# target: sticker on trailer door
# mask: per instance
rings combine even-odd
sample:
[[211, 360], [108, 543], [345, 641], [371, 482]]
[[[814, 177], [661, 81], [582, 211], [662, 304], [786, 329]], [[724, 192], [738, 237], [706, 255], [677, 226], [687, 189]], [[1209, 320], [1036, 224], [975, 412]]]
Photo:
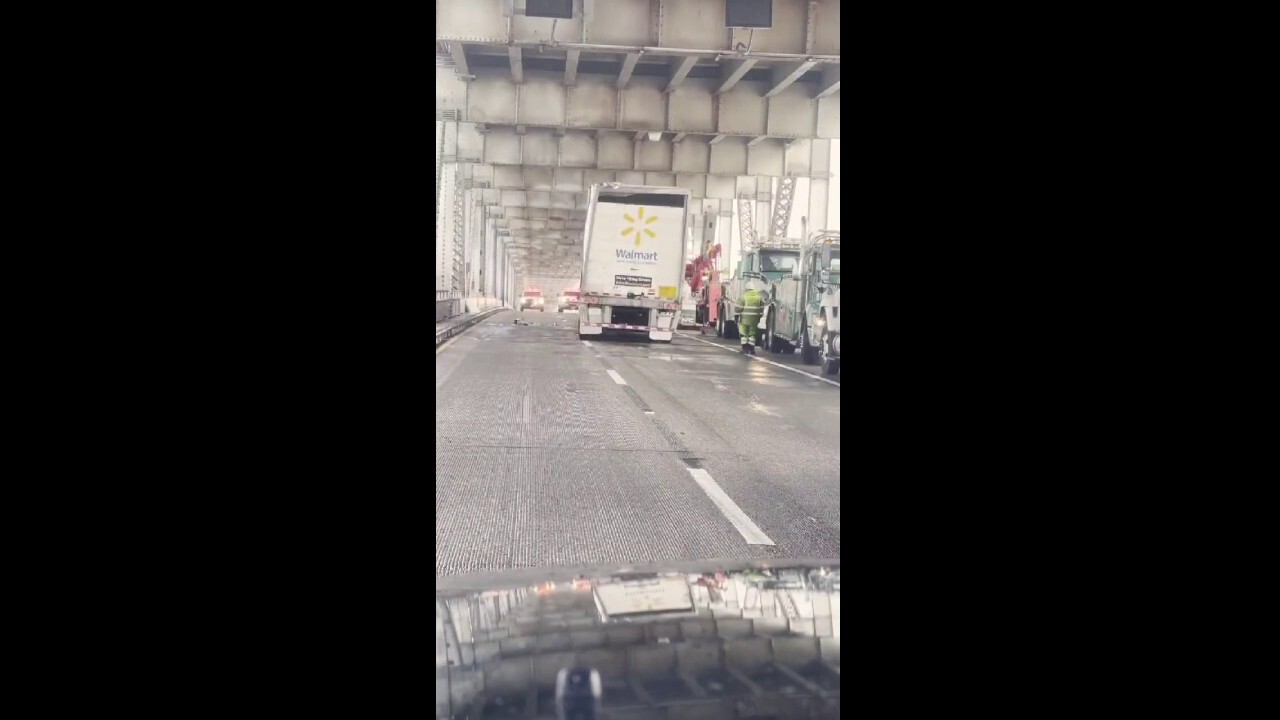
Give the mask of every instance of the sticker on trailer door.
[[652, 286], [652, 278], [648, 277], [632, 275], [615, 275], [615, 286], [642, 287], [648, 288]]

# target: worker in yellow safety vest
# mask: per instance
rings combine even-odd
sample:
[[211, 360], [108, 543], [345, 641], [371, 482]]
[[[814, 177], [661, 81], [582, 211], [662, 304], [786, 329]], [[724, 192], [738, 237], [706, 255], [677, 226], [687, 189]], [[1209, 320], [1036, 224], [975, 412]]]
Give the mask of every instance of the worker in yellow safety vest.
[[764, 296], [758, 284], [751, 282], [743, 295], [737, 307], [739, 315], [738, 327], [741, 340], [743, 353], [754, 355], [754, 344], [758, 326], [762, 313], [764, 301]]

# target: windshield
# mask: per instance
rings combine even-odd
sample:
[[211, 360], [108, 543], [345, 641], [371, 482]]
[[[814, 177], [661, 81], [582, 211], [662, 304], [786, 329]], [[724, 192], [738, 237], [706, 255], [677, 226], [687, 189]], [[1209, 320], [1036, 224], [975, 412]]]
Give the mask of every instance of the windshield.
[[795, 252], [780, 252], [762, 252], [760, 260], [761, 264], [761, 272], [784, 273], [789, 273], [793, 272], [799, 254]]
[[[788, 711], [826, 700], [821, 663], [838, 664], [838, 600], [815, 593], [841, 558], [841, 322], [837, 251], [832, 253], [826, 281], [814, 270], [813, 249], [839, 245], [839, 2], [757, 2], [771, 17], [728, 18], [705, 1], [518, 3], [504, 15], [483, 2], [437, 2], [434, 275], [437, 288], [433, 468], [434, 573], [461, 590], [497, 593], [457, 602], [447, 643], [441, 694], [474, 692], [484, 707], [453, 707], [454, 717], [553, 717], [557, 670], [582, 664], [602, 673], [605, 705], [629, 717], [791, 717]], [[569, 9], [557, 20], [537, 14], [551, 4]], [[792, 562], [809, 568], [798, 575], [780, 572]]]

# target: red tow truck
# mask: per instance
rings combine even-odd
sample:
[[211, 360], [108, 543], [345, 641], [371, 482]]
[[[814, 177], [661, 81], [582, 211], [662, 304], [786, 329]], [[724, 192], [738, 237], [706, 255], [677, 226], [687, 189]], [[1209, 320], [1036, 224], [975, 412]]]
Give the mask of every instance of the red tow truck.
[[722, 291], [722, 285], [717, 263], [722, 247], [716, 243], [686, 266], [685, 278], [696, 301], [695, 319], [701, 334], [705, 335], [708, 327], [715, 327]]

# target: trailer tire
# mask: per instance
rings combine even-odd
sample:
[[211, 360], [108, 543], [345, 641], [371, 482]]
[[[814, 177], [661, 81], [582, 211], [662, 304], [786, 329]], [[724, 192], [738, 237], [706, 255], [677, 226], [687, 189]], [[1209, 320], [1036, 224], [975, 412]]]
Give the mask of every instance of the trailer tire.
[[802, 361], [807, 364], [817, 364], [819, 361], [819, 349], [815, 346], [811, 345], [808, 333], [808, 326], [807, 317], [802, 319], [800, 331], [800, 346]]

